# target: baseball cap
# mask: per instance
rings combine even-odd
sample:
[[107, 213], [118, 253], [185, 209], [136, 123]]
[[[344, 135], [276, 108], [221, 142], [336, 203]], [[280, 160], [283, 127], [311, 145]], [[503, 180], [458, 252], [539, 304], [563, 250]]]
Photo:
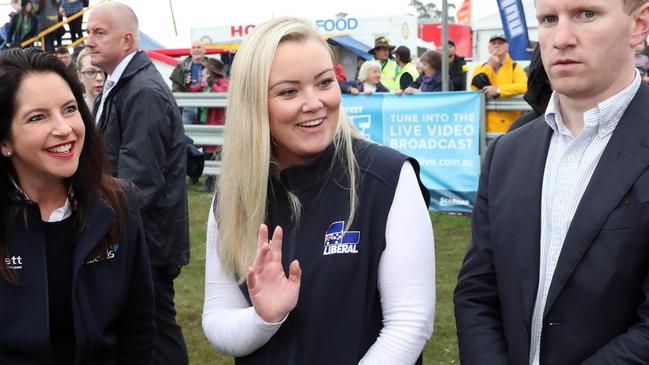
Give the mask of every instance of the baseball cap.
[[489, 39], [489, 42], [491, 42], [499, 39], [507, 43], [508, 43], [508, 41], [506, 37], [503, 33], [495, 33], [497, 34], [493, 34]]

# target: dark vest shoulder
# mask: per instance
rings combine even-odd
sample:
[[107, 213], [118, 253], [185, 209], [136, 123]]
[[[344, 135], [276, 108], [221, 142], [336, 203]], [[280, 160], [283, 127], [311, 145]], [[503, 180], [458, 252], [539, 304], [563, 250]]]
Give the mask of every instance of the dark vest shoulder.
[[380, 181], [388, 186], [396, 188], [399, 178], [402, 166], [407, 161], [411, 164], [417, 177], [422, 196], [427, 206], [430, 200], [430, 193], [421, 181], [420, 174], [420, 167], [417, 161], [413, 158], [388, 147], [362, 140], [355, 140], [353, 143], [353, 149], [360, 171], [365, 177], [370, 176]]

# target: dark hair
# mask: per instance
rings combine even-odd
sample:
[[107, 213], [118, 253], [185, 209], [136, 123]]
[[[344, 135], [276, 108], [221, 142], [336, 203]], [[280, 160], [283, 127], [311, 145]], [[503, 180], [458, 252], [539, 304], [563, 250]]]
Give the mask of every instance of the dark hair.
[[[57, 58], [53, 55], [35, 48], [0, 50], [0, 142], [10, 138], [12, 121], [17, 108], [16, 101], [16, 93], [24, 79], [29, 75], [45, 73], [54, 73], [62, 77], [71, 89], [75, 99], [85, 127], [85, 136], [77, 170], [73, 175], [64, 181], [74, 194], [73, 201], [73, 220], [74, 238], [78, 237], [85, 227], [87, 214], [95, 202], [95, 196], [103, 199], [116, 213], [117, 218], [114, 225], [98, 247], [90, 254], [105, 252], [107, 247], [118, 239], [123, 226], [127, 208], [126, 199], [118, 181], [107, 174], [108, 166], [103, 140], [96, 129], [94, 119], [83, 98], [82, 86], [76, 76]], [[2, 157], [0, 161], [0, 273], [7, 281], [16, 284], [16, 279], [11, 271], [4, 264], [4, 259], [8, 256], [6, 235], [9, 225], [16, 224], [21, 214], [25, 216], [28, 204], [20, 199], [14, 199], [20, 195], [15, 189], [14, 182], [19, 183], [10, 159]], [[48, 90], [49, 93], [57, 90]]]
[[33, 7], [33, 4], [31, 0], [22, 0], [21, 3], [21, 13], [24, 14], [27, 12], [25, 8], [27, 4], [27, 3], [31, 3]]
[[[46, 4], [47, 0], [38, 0], [39, 6], [39, 13], [45, 6], [45, 2]], [[50, 0], [51, 4], [57, 7], [58, 10], [58, 5], [56, 0]]]
[[224, 65], [220, 60], [213, 58], [206, 58], [204, 64], [204, 65], [208, 71], [211, 77], [216, 78], [224, 77]]
[[441, 70], [441, 55], [438, 51], [430, 50], [426, 52], [420, 57], [420, 62], [425, 62], [431, 66], [435, 71], [437, 71]]
[[56, 48], [54, 53], [57, 54], [66, 54], [70, 55], [70, 54], [67, 47], [62, 45]]
[[404, 46], [399, 46], [395, 51], [394, 53], [397, 59], [403, 63], [407, 63], [411, 62], [411, 53], [409, 48]]

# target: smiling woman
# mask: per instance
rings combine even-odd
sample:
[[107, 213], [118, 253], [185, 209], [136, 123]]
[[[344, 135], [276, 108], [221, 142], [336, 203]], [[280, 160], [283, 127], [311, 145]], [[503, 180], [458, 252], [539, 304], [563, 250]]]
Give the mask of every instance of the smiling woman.
[[210, 342], [224, 353], [235, 356], [237, 364], [356, 364], [415, 364], [432, 330], [435, 300], [435, 268], [432, 230], [427, 210], [429, 194], [418, 178], [419, 167], [416, 161], [395, 151], [364, 140], [341, 110], [341, 93], [336, 80], [331, 51], [309, 21], [281, 16], [261, 25], [241, 44], [233, 65], [220, 179], [217, 197], [208, 221], [205, 300], [203, 328]]
[[133, 203], [126, 185], [106, 175], [106, 160], [103, 147], [77, 80], [55, 56], [33, 49], [0, 51], [0, 246], [0, 300], [3, 304], [0, 314], [0, 363], [54, 363], [149, 364], [154, 334], [152, 288], [147, 254], [138, 212], [129, 208]]

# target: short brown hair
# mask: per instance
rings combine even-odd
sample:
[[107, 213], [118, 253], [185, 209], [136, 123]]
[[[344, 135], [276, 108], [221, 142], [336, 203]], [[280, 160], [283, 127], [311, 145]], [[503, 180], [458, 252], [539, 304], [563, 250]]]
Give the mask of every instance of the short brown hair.
[[625, 12], [630, 13], [641, 6], [648, 2], [649, 0], [623, 0]]
[[431, 66], [434, 70], [439, 71], [441, 68], [441, 55], [438, 51], [430, 50], [426, 52], [420, 57], [420, 62], [425, 62]]

